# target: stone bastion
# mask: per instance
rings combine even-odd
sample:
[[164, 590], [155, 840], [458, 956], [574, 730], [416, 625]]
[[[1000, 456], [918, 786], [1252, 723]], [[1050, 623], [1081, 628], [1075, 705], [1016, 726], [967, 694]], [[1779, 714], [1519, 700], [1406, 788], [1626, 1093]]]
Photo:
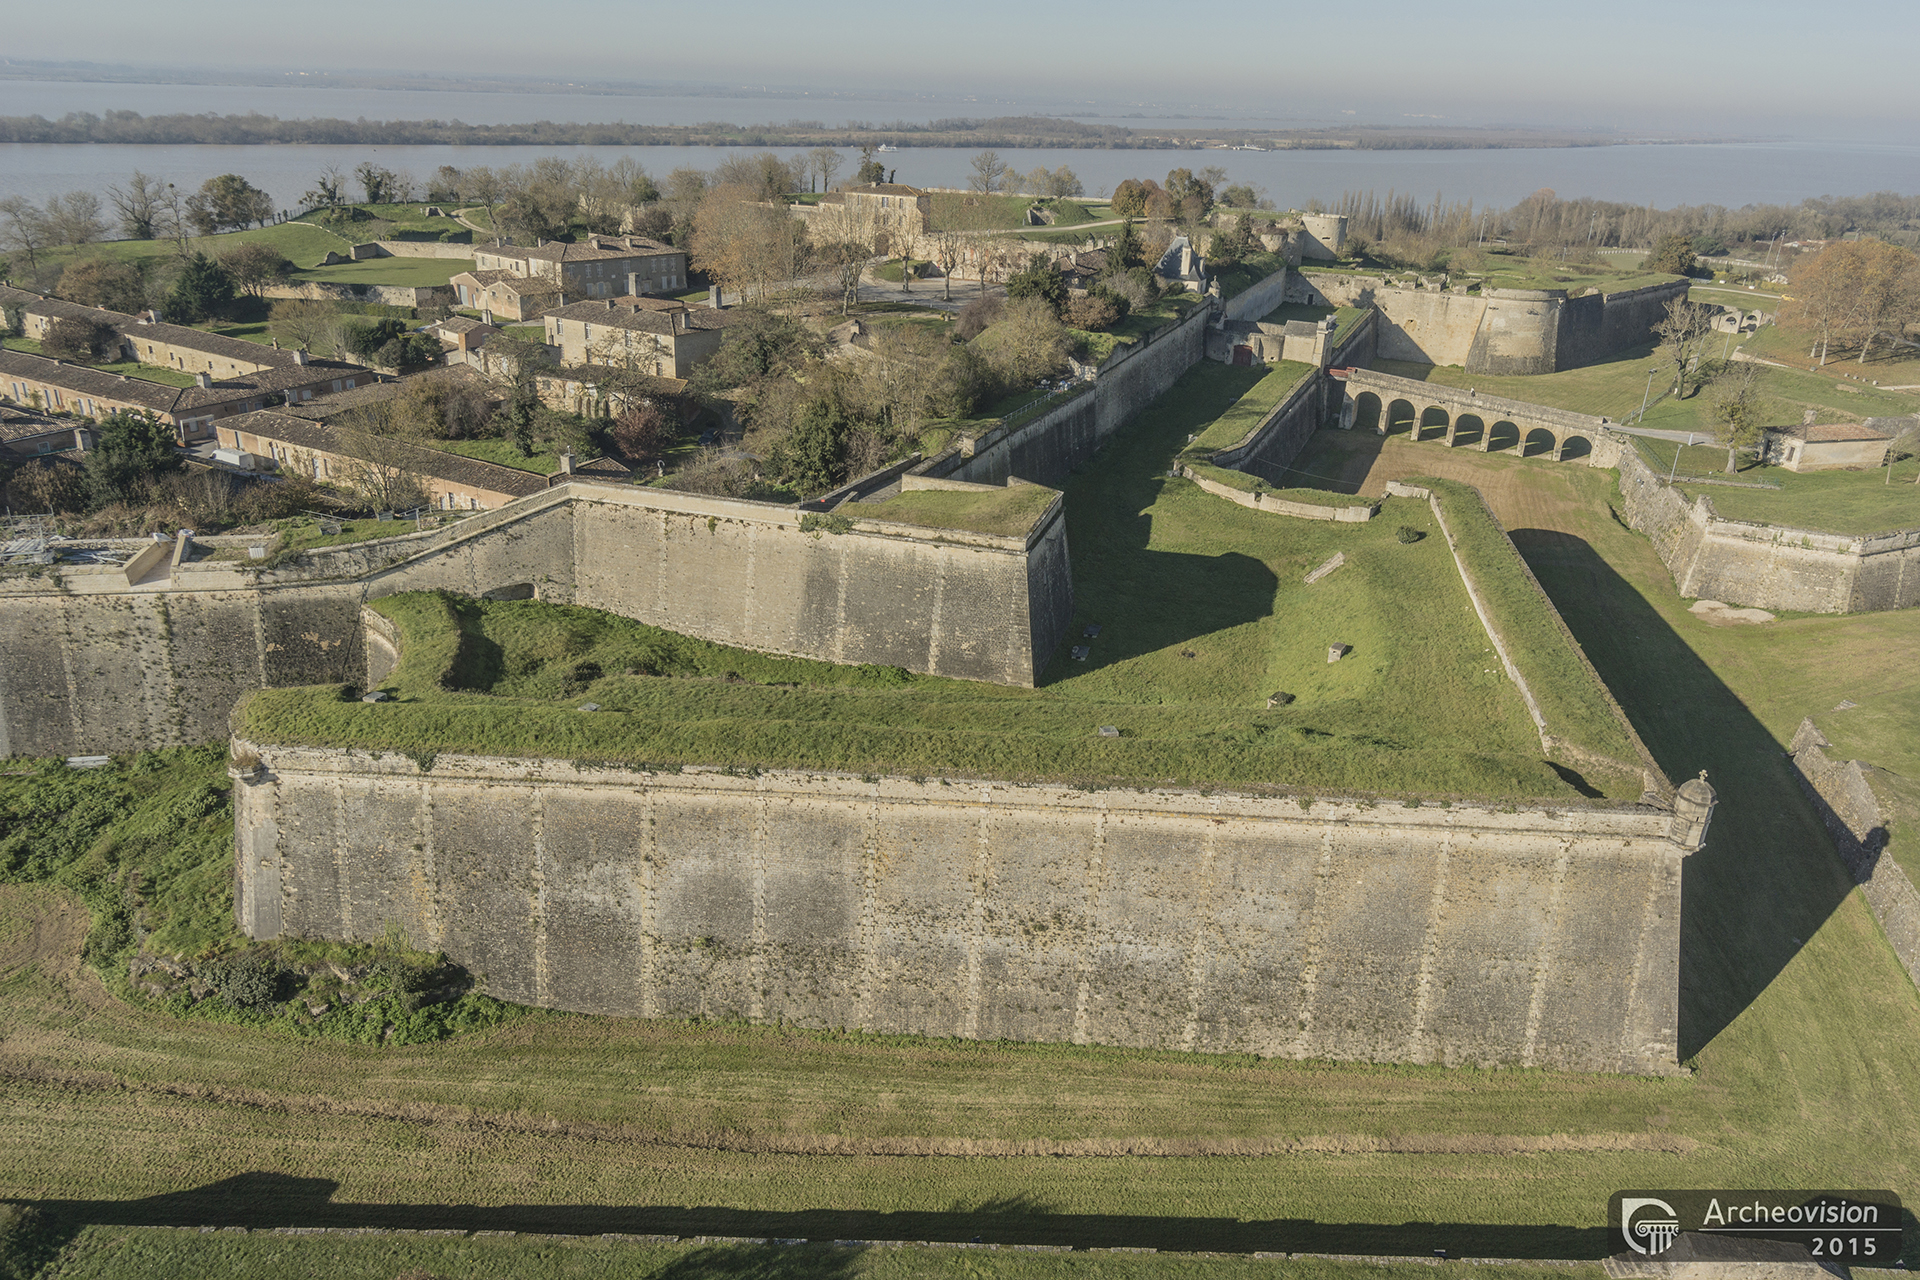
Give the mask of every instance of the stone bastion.
[[1681, 867], [1688, 838], [1686, 813], [1646, 804], [1543, 807], [1388, 802], [854, 777], [789, 772], [633, 771], [557, 761], [438, 755], [427, 771], [407, 756], [236, 741], [236, 914], [252, 937], [376, 938], [396, 926], [415, 947], [446, 951], [503, 999], [592, 1013], [765, 1021], [876, 1032], [1257, 1053], [1265, 1056], [1661, 1073], [1676, 1072]]

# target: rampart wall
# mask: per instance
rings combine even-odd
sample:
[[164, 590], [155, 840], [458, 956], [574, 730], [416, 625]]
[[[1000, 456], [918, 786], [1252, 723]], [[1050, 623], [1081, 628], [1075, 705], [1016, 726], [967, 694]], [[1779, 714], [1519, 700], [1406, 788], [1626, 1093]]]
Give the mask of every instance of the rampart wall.
[[752, 779], [700, 771], [660, 774], [584, 769], [562, 762], [438, 756], [429, 774], [402, 756], [236, 743], [265, 763], [236, 786], [238, 921], [254, 937], [378, 938], [391, 924], [419, 947], [446, 951], [506, 1000], [600, 1013], [744, 1019], [892, 1033], [1086, 1043], [1320, 1058], [1666, 1073], [1675, 1072], [1681, 850], [1667, 836], [1670, 813], [1640, 805], [1521, 810], [1067, 788], [770, 773]]
[[1318, 305], [1376, 307], [1381, 317], [1376, 340], [1378, 357], [1412, 362], [1461, 366], [1470, 372], [1497, 375], [1532, 375], [1585, 366], [1644, 340], [1670, 300], [1685, 296], [1688, 283], [1676, 281], [1613, 294], [1569, 298], [1565, 290], [1484, 289], [1475, 294], [1430, 284], [1420, 287], [1394, 286], [1386, 277], [1324, 271], [1292, 272], [1284, 300]]
[[1803, 719], [1789, 748], [1797, 776], [1821, 816], [1842, 859], [1885, 932], [1890, 944], [1912, 980], [1920, 985], [1920, 891], [1891, 855], [1889, 824], [1879, 799], [1866, 776], [1872, 768], [1854, 760], [1838, 761], [1827, 754], [1831, 746], [1810, 719]]
[[1648, 536], [1673, 576], [1679, 595], [1768, 609], [1826, 613], [1860, 612], [1920, 606], [1920, 529], [1867, 536], [1841, 535], [1719, 518], [1706, 494], [1689, 500], [1629, 449], [1618, 462], [1624, 513], [1632, 527]]
[[773, 652], [1029, 686], [1066, 630], [1073, 608], [1062, 503], [1057, 501], [1026, 538], [1011, 538], [864, 520], [840, 535], [801, 527], [804, 514], [790, 507], [577, 481], [464, 520], [450, 529], [313, 552], [295, 567], [256, 573], [223, 561], [188, 566], [130, 585], [121, 569], [63, 569], [35, 578], [16, 573], [0, 578], [0, 756], [113, 752], [223, 738], [236, 697], [249, 688], [360, 680], [367, 667], [358, 616], [365, 600], [405, 591], [444, 589], [478, 596], [521, 587], [546, 600], [601, 608], [706, 639]]

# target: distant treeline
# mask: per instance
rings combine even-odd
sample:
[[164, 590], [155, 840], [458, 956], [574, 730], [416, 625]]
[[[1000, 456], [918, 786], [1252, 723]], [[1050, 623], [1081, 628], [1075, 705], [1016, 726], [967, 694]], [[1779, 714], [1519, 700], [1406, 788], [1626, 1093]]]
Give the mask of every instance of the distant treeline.
[[680, 126], [541, 121], [479, 126], [454, 120], [389, 121], [329, 118], [287, 119], [255, 113], [219, 115], [182, 113], [146, 116], [128, 110], [100, 114], [76, 112], [52, 121], [40, 116], [0, 117], [0, 143], [49, 144], [270, 145], [749, 146], [1041, 148], [1173, 149], [1211, 143], [1281, 149], [1423, 150], [1614, 145], [1618, 140], [1601, 135], [1493, 131], [1385, 130], [1365, 128], [1279, 133], [1251, 130], [1171, 134], [1042, 117], [952, 118], [923, 123], [850, 121], [834, 129], [817, 120], [743, 126], [719, 121]]

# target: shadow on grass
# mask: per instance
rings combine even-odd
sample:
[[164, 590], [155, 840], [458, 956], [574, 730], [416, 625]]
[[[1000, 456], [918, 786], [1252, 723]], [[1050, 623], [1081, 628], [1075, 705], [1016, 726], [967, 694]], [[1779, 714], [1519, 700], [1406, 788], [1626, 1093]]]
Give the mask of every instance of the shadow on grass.
[[1798, 787], [1778, 742], [1632, 584], [1618, 574], [1585, 540], [1556, 530], [1518, 529], [1510, 535], [1664, 772], [1677, 781], [1707, 770], [1719, 797], [1707, 844], [1685, 861], [1682, 884], [1679, 1045], [1682, 1061], [1692, 1058], [1754, 1001], [1853, 888], [1822, 827]]
[[[63, 1244], [85, 1225], [147, 1226], [351, 1228], [509, 1232], [578, 1235], [619, 1234], [733, 1237], [770, 1246], [700, 1250], [686, 1255], [667, 1276], [832, 1275], [849, 1266], [860, 1242], [901, 1240], [1251, 1253], [1256, 1251], [1415, 1255], [1490, 1256], [1522, 1258], [1599, 1258], [1608, 1246], [1605, 1228], [1437, 1223], [1345, 1224], [1296, 1219], [1250, 1221], [1220, 1218], [1057, 1213], [1027, 1196], [920, 1213], [843, 1210], [760, 1211], [719, 1206], [516, 1204], [479, 1206], [341, 1203], [332, 1198], [339, 1185], [331, 1180], [255, 1171], [184, 1191], [133, 1200], [50, 1200], [32, 1203], [49, 1227], [48, 1241]], [[831, 1251], [775, 1248], [775, 1242], [844, 1243], [855, 1247]]]

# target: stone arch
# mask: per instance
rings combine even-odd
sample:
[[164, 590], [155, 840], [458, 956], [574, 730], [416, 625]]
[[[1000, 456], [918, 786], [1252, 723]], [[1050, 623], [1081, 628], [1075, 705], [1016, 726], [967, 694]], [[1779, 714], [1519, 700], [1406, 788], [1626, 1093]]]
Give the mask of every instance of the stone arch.
[[1445, 442], [1451, 447], [1478, 447], [1485, 438], [1485, 422], [1478, 414], [1462, 413], [1455, 420], [1453, 430]]
[[[1426, 408], [1421, 412], [1418, 423], [1413, 432], [1414, 439], [1443, 438], [1451, 432], [1451, 416], [1444, 407], [1435, 405]], [[1429, 431], [1435, 427], [1439, 428], [1430, 438]]]
[[1578, 435], [1570, 435], [1560, 441], [1559, 449], [1555, 456], [1557, 460], [1575, 459], [1589, 456], [1592, 452], [1592, 442], [1586, 438]]
[[1484, 447], [1486, 452], [1502, 451], [1516, 448], [1521, 444], [1522, 436], [1521, 429], [1510, 420], [1502, 419], [1495, 421], [1488, 430]]
[[1382, 403], [1379, 396], [1371, 392], [1362, 392], [1353, 398], [1353, 408], [1352, 427], [1357, 430], [1378, 431], [1382, 428]]
[[1387, 405], [1385, 429], [1390, 434], [1400, 430], [1412, 430], [1412, 425], [1416, 419], [1416, 411], [1412, 403], [1404, 399], [1396, 398]]
[[1558, 447], [1558, 443], [1552, 433], [1544, 427], [1533, 427], [1524, 434], [1520, 452], [1522, 457], [1532, 457], [1555, 453]]

